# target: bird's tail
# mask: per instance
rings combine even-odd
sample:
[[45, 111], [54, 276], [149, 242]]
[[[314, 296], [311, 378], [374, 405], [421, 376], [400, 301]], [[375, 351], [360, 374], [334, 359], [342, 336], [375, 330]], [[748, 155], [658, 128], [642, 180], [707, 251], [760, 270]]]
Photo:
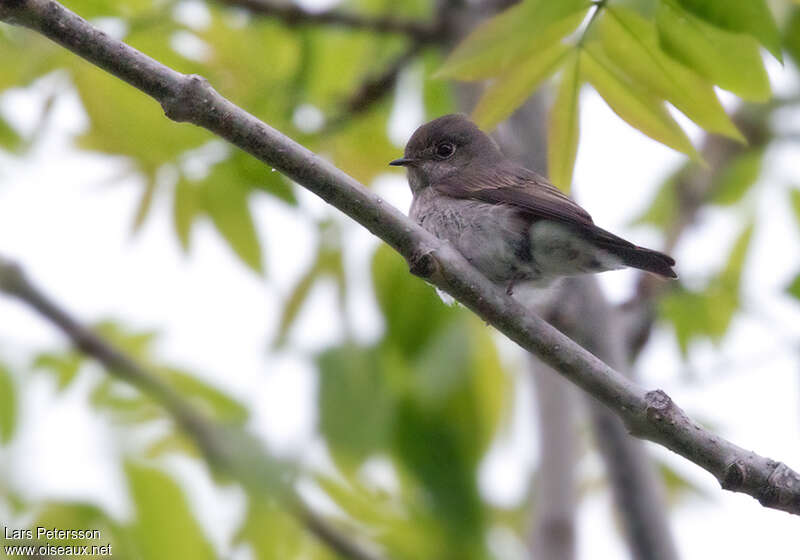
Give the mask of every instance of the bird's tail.
[[636, 246], [628, 247], [616, 245], [605, 248], [617, 256], [622, 259], [623, 263], [627, 266], [653, 273], [668, 278], [677, 278], [677, 274], [672, 268], [675, 264], [675, 260], [671, 257], [663, 253], [657, 251]]
[[668, 255], [661, 252], [637, 246], [609, 232], [592, 224], [584, 229], [586, 235], [599, 247], [607, 251], [621, 260], [622, 264], [668, 278], [677, 278], [677, 274], [672, 268], [675, 264], [675, 260]]

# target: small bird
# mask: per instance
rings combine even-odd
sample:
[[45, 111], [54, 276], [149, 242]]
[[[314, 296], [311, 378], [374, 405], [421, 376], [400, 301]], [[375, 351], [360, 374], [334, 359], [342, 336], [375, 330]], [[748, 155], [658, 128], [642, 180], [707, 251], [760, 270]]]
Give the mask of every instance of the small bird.
[[492, 281], [505, 286], [510, 295], [517, 283], [528, 283], [536, 287], [545, 287], [557, 278], [631, 267], [669, 278], [678, 277], [673, 269], [674, 259], [664, 253], [637, 246], [595, 225], [587, 212], [540, 175], [505, 158], [494, 141], [463, 115], [452, 114], [438, 118], [419, 127], [407, 143], [403, 157], [392, 161], [390, 165], [406, 167], [413, 198], [409, 216], [434, 235], [453, 244], [470, 262]]

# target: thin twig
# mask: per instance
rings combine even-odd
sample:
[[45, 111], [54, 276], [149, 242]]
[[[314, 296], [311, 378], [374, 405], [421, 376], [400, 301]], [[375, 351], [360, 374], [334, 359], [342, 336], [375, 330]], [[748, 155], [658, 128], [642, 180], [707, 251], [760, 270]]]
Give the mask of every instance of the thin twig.
[[30, 27], [159, 100], [167, 116], [176, 121], [194, 123], [233, 143], [330, 203], [394, 247], [408, 262], [413, 273], [442, 289], [520, 345], [614, 411], [634, 435], [661, 444], [712, 473], [725, 489], [749, 494], [766, 506], [800, 515], [800, 475], [783, 464], [747, 451], [694, 423], [662, 390], [646, 391], [604, 363], [531, 312], [478, 272], [454, 247], [436, 238], [341, 170], [222, 97], [201, 76], [180, 74], [99, 30], [53, 0], [16, 0], [0, 4], [0, 20]]
[[441, 40], [437, 26], [425, 22], [401, 19], [393, 17], [369, 16], [344, 12], [337, 9], [317, 12], [310, 11], [291, 3], [282, 3], [266, 0], [218, 0], [227, 5], [242, 8], [252, 13], [277, 19], [290, 26], [325, 25], [383, 33], [399, 34], [407, 36], [418, 42], [432, 43]]

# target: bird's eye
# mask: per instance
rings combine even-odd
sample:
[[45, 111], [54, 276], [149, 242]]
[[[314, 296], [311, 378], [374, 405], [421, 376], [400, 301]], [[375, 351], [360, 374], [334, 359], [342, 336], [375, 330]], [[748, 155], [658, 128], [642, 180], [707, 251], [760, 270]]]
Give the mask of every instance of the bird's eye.
[[441, 159], [446, 159], [452, 156], [455, 152], [455, 146], [451, 143], [445, 142], [440, 144], [436, 148], [436, 156]]

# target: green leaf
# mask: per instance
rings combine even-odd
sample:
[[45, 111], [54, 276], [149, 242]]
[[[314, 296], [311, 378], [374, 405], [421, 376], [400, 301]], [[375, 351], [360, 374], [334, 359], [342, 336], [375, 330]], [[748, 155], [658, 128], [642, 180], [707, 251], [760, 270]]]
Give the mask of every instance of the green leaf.
[[[132, 553], [122, 535], [124, 529], [100, 508], [94, 505], [77, 502], [55, 502], [44, 504], [39, 510], [30, 527], [63, 528], [90, 530], [96, 530], [100, 533], [98, 539], [90, 538], [79, 539], [70, 537], [50, 540], [47, 544], [66, 547], [88, 546], [90, 550], [95, 546], [102, 547], [107, 545], [105, 557], [130, 558]], [[75, 557], [81, 557], [76, 553]], [[99, 557], [104, 555], [95, 555]]]
[[330, 276], [336, 279], [340, 289], [340, 298], [344, 297], [343, 289], [345, 285], [344, 278], [344, 266], [342, 260], [342, 254], [340, 249], [323, 246], [319, 250], [315, 261], [296, 283], [289, 296], [284, 303], [275, 340], [273, 345], [278, 348], [285, 344], [290, 330], [298, 316], [314, 284], [323, 277]]
[[731, 321], [740, 304], [740, 286], [743, 267], [751, 241], [754, 227], [751, 222], [742, 232], [736, 241], [730, 253], [726, 267], [710, 281], [708, 286], [703, 292], [693, 292], [682, 289], [667, 294], [659, 304], [661, 315], [673, 325], [680, 348], [684, 355], [688, 354], [689, 343], [694, 339], [700, 337], [708, 337], [715, 342], [719, 341], [727, 331]]
[[668, 53], [717, 85], [751, 101], [766, 101], [771, 95], [770, 85], [757, 42], [750, 36], [728, 32], [711, 25], [684, 11], [670, 0], [663, 0], [660, 5], [656, 20], [661, 46]]
[[765, 1], [761, 0], [721, 1], [697, 0], [676, 0], [684, 9], [712, 24], [729, 31], [748, 34], [754, 37], [765, 46], [776, 59], [782, 62], [781, 44], [780, 35], [774, 19]]
[[139, 231], [145, 222], [151, 208], [155, 194], [157, 185], [157, 179], [151, 176], [146, 178], [147, 182], [140, 198], [134, 218], [132, 226], [132, 231], [135, 233]]
[[800, 300], [800, 272], [786, 288], [787, 293], [796, 299]]
[[187, 180], [182, 176], [175, 185], [173, 201], [173, 221], [175, 232], [184, 251], [188, 251], [191, 240], [191, 233], [192, 227], [196, 219], [200, 215], [202, 203], [200, 188]]
[[565, 192], [569, 192], [572, 184], [572, 177], [577, 151], [579, 135], [579, 112], [578, 105], [581, 86], [580, 69], [580, 60], [579, 56], [574, 56], [566, 65], [562, 73], [561, 80], [549, 118], [548, 133], [548, 173], [552, 182]]
[[[386, 321], [386, 337], [392, 340], [405, 356], [411, 357], [419, 353], [427, 341], [431, 340], [436, 332], [444, 328], [457, 317], [459, 310], [444, 305], [432, 287], [421, 280], [409, 274], [405, 261], [386, 245], [381, 245], [376, 252], [372, 264], [373, 280], [377, 299]], [[419, 310], [426, 310], [422, 314]]]
[[445, 411], [424, 409], [417, 403], [409, 399], [398, 406], [398, 418], [395, 424], [394, 446], [397, 457], [411, 470], [430, 496], [433, 513], [439, 517], [453, 536], [452, 543], [457, 549], [452, 551], [452, 558], [481, 558], [476, 552], [483, 548], [483, 534], [484, 514], [477, 488], [475, 473], [475, 463], [465, 454], [460, 437]]
[[319, 397], [320, 430], [325, 437], [332, 454], [343, 468], [353, 468], [370, 455], [385, 449], [393, 421], [394, 413], [393, 397], [388, 385], [389, 378], [385, 369], [387, 363], [378, 350], [361, 348], [354, 346], [344, 346], [322, 353], [317, 360], [319, 371]]
[[660, 48], [655, 25], [631, 10], [609, 7], [600, 24], [602, 42], [605, 52], [621, 69], [657, 97], [665, 99], [706, 130], [744, 142], [744, 138], [725, 112], [711, 85], [696, 73], [665, 54]]
[[584, 0], [560, 0], [556, 2], [548, 0], [524, 0], [481, 24], [464, 39], [445, 62], [435, 76], [472, 80], [477, 80], [497, 75], [515, 65], [516, 56], [523, 50], [529, 53], [546, 50], [576, 28], [584, 18], [591, 4]]
[[239, 185], [224, 182], [213, 170], [211, 174], [203, 183], [202, 194], [203, 208], [211, 218], [217, 230], [242, 261], [259, 274], [263, 273], [262, 249], [248, 203], [248, 192]]
[[712, 186], [713, 202], [722, 205], [731, 205], [740, 201], [759, 177], [761, 170], [764, 152], [760, 149], [748, 151], [732, 160], [722, 169], [717, 172]]
[[235, 537], [235, 543], [247, 543], [253, 548], [254, 558], [261, 560], [275, 560], [299, 558], [317, 558], [309, 554], [309, 545], [305, 533], [299, 526], [295, 518], [275, 505], [254, 497], [250, 497], [246, 516]]
[[16, 150], [22, 146], [23, 140], [19, 133], [4, 119], [0, 115], [0, 147], [10, 151]]
[[479, 101], [472, 114], [472, 118], [479, 127], [490, 130], [516, 110], [534, 91], [539, 85], [557, 69], [567, 51], [567, 47], [558, 43], [544, 51], [529, 52], [529, 56], [523, 58], [509, 70], [499, 76], [485, 92]]
[[800, 187], [797, 188], [794, 188], [789, 191], [790, 203], [792, 209], [797, 220], [800, 226]]
[[456, 105], [452, 84], [449, 80], [433, 79], [432, 75], [436, 68], [440, 67], [442, 63], [442, 57], [438, 50], [430, 49], [422, 54], [425, 75], [423, 81], [423, 98], [426, 120], [431, 120], [439, 116], [454, 112]]
[[660, 100], [642, 89], [639, 85], [631, 81], [615, 67], [597, 43], [592, 43], [582, 51], [580, 61], [581, 72], [610, 106], [622, 119], [652, 138], [678, 151], [688, 155], [698, 161], [700, 157], [684, 132], [670, 115]]
[[238, 401], [187, 372], [176, 368], [168, 367], [161, 367], [158, 371], [178, 392], [192, 402], [200, 411], [208, 414], [217, 420], [228, 424], [243, 425], [249, 417], [249, 413], [246, 407]]
[[183, 492], [170, 476], [159, 470], [131, 462], [126, 462], [125, 469], [136, 514], [135, 520], [130, 529], [131, 536], [139, 546], [141, 560], [173, 560], [177, 558], [190, 558], [200, 560], [217, 558], [203, 531], [190, 510]]
[[649, 207], [638, 217], [632, 221], [632, 225], [652, 225], [660, 229], [665, 230], [676, 221], [678, 214], [678, 201], [676, 191], [676, 184], [682, 173], [684, 173], [686, 168], [684, 167], [678, 171], [669, 176], [659, 187]]
[[178, 155], [191, 148], [195, 148], [207, 142], [209, 133], [197, 127], [168, 121], [157, 103], [135, 88], [102, 70], [94, 68], [87, 64], [76, 65], [73, 71], [75, 83], [92, 126], [77, 139], [80, 147], [105, 153], [131, 156], [141, 171], [150, 178], [154, 176], [157, 169], [166, 162], [175, 160]]
[[17, 419], [17, 395], [16, 386], [11, 373], [6, 367], [0, 364], [0, 444], [5, 444], [9, 442], [13, 436], [15, 430]]
[[793, 9], [785, 28], [784, 35], [784, 47], [797, 66], [800, 66], [800, 7]]
[[58, 389], [63, 390], [74, 380], [85, 360], [84, 356], [75, 351], [59, 352], [44, 352], [37, 355], [33, 362], [33, 368], [46, 370], [54, 374], [56, 378]]

